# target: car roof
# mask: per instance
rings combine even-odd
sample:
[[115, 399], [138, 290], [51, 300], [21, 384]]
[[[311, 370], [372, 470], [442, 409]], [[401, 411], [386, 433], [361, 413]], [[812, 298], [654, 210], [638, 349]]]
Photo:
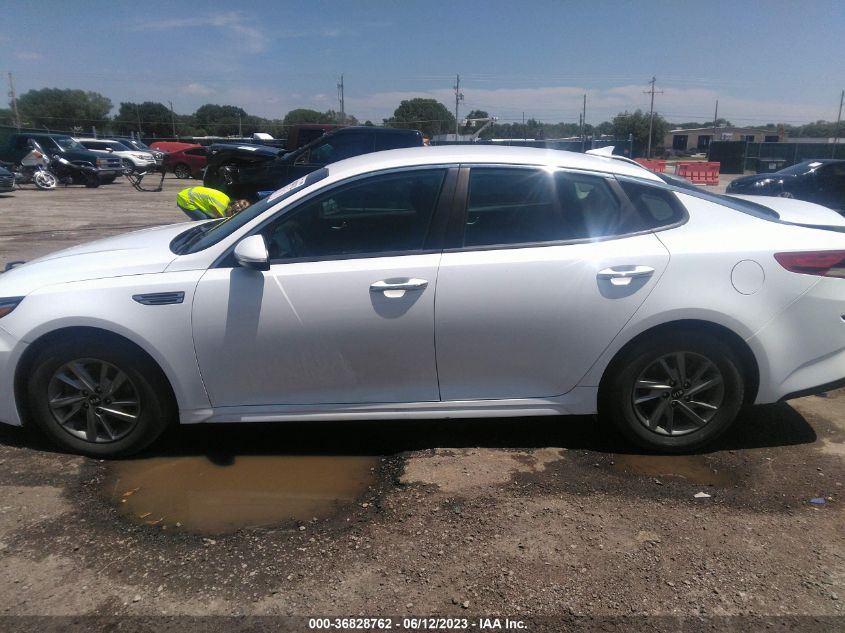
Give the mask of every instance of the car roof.
[[462, 163], [472, 164], [529, 165], [553, 168], [566, 168], [624, 175], [662, 182], [658, 176], [636, 164], [632, 164], [606, 157], [559, 150], [526, 147], [479, 145], [450, 145], [446, 146], [420, 147], [390, 150], [366, 154], [343, 160], [328, 166], [332, 179], [348, 177], [361, 173], [401, 167]]

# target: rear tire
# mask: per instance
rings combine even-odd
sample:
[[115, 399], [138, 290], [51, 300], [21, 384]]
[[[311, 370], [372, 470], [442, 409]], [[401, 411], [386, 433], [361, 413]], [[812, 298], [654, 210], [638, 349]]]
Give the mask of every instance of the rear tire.
[[744, 387], [740, 361], [728, 346], [710, 334], [690, 332], [674, 332], [641, 340], [611, 363], [600, 390], [599, 415], [614, 425], [628, 440], [645, 449], [667, 453], [681, 453], [694, 450], [716, 439], [733, 423], [743, 403]]
[[138, 452], [154, 441], [176, 417], [176, 408], [166, 379], [156, 364], [142, 353], [107, 340], [79, 339], [57, 343], [40, 351], [34, 359], [27, 390], [28, 404], [34, 422], [55, 444], [68, 451], [94, 457], [119, 457]]

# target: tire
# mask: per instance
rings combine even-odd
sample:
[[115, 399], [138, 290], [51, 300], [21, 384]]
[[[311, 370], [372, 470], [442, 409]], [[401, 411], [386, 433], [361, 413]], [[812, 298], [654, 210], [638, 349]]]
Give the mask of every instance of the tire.
[[[612, 423], [628, 440], [645, 449], [666, 453], [681, 453], [695, 450], [716, 439], [733, 423], [743, 403], [744, 387], [740, 361], [728, 346], [710, 334], [690, 332], [673, 332], [641, 340], [612, 362], [600, 391], [599, 414], [603, 419]], [[679, 372], [681, 354], [683, 357], [683, 371]]]
[[[157, 365], [142, 353], [107, 340], [83, 338], [58, 343], [40, 351], [34, 359], [27, 389], [28, 408], [36, 425], [58, 446], [68, 451], [94, 457], [122, 457], [142, 450], [155, 440], [177, 416], [169, 385]], [[118, 381], [119, 372], [125, 377]]]
[[125, 172], [130, 173], [134, 173], [136, 170], [136, 166], [131, 160], [127, 159], [122, 159], [122, 166]]
[[84, 184], [86, 188], [97, 188], [100, 186], [101, 182], [98, 176], [96, 174], [88, 176], [84, 179]]
[[36, 187], [41, 190], [48, 190], [55, 189], [57, 183], [57, 179], [55, 175], [48, 171], [36, 171], [33, 177], [33, 181]]
[[191, 172], [190, 167], [186, 164], [181, 163], [174, 166], [173, 172], [175, 176], [179, 179], [187, 179], [191, 178]]

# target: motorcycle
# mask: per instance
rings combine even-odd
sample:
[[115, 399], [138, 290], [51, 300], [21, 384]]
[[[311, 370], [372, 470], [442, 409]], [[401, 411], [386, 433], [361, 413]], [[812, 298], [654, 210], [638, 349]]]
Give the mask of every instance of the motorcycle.
[[28, 146], [30, 150], [17, 165], [9, 165], [9, 169], [13, 174], [16, 185], [33, 183], [38, 189], [44, 190], [55, 189], [57, 182], [56, 175], [50, 171], [51, 160], [35, 140], [30, 139]]
[[51, 167], [59, 182], [65, 185], [72, 184], [83, 184], [88, 188], [95, 188], [100, 186], [100, 182], [97, 168], [89, 162], [83, 161], [76, 161], [72, 162], [58, 155], [54, 155], [51, 160]]

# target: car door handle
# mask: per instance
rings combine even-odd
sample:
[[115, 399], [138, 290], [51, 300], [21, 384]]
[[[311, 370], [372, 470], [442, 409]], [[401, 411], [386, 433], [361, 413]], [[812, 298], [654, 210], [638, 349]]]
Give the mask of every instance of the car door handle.
[[370, 292], [401, 291], [412, 291], [425, 289], [428, 285], [428, 281], [424, 279], [413, 278], [400, 281], [393, 281], [383, 280], [375, 282], [370, 285]]
[[649, 277], [653, 275], [655, 271], [653, 267], [638, 265], [629, 265], [625, 266], [612, 267], [601, 270], [597, 274], [597, 278], [601, 280], [609, 280], [612, 285], [622, 286], [630, 284], [632, 279]]

